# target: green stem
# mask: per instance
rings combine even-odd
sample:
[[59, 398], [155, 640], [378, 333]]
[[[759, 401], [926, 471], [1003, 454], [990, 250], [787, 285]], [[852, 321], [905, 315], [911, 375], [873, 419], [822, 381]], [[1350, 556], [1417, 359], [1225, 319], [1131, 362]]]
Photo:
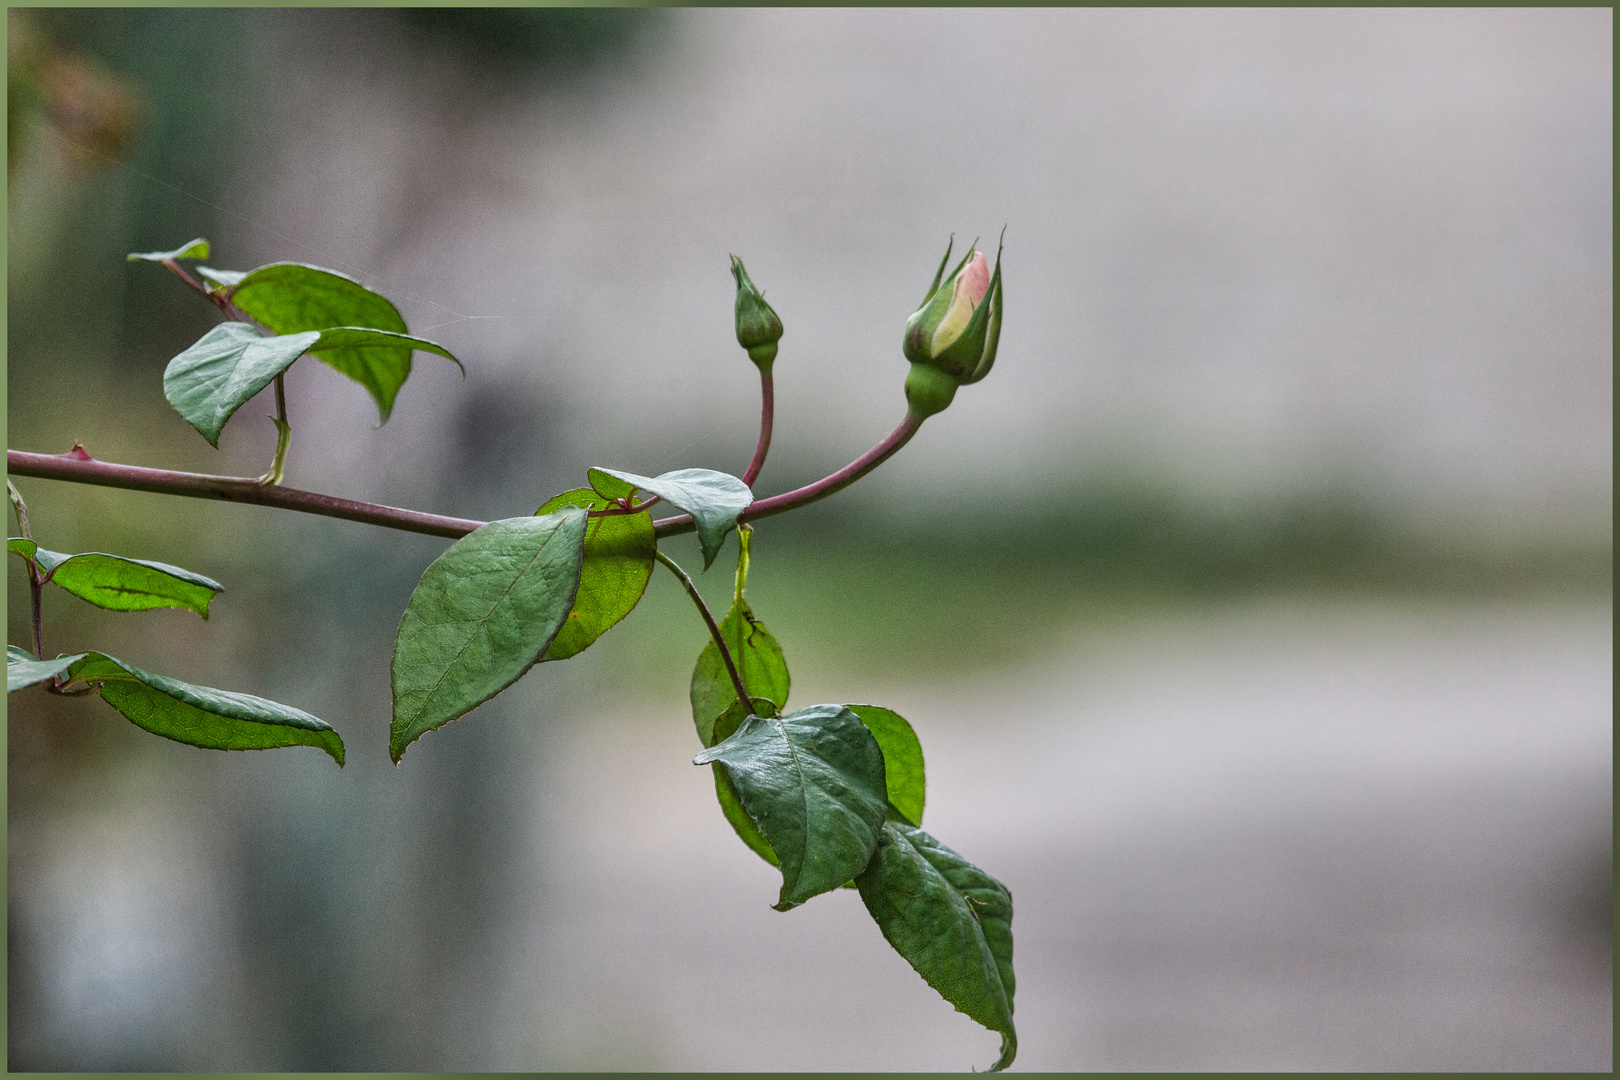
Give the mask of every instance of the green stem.
[[751, 526], [740, 522], [737, 528], [739, 556], [735, 580], [734, 603], [743, 602], [750, 566], [750, 545], [752, 530]]
[[279, 486], [282, 482], [286, 455], [290, 442], [291, 429], [287, 419], [287, 414], [284, 384], [284, 372], [275, 375], [274, 385], [277, 414], [273, 419], [277, 429], [277, 442], [270, 469], [258, 479], [261, 483]]
[[740, 701], [747, 703], [752, 701], [747, 692], [731, 654], [711, 613], [692, 580], [677, 564], [661, 551], [655, 551], [656, 558], [678, 577], [701, 614], [724, 663]]

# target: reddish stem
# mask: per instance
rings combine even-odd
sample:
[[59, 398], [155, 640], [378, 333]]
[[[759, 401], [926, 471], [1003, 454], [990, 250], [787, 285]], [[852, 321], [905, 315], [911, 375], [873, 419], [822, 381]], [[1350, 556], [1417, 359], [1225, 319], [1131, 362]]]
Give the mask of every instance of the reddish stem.
[[752, 711], [752, 701], [747, 692], [730, 651], [709, 608], [701, 596], [691, 578], [671, 559], [661, 551], [655, 551], [656, 558], [678, 577], [701, 614], [710, 632], [740, 700]]
[[[482, 526], [484, 522], [425, 513], [263, 483], [258, 479], [154, 469], [95, 460], [77, 443], [71, 452], [55, 456], [8, 449], [7, 466], [10, 474], [288, 509], [402, 530], [457, 539]], [[879, 444], [834, 474], [794, 491], [756, 501], [738, 517], [741, 522], [789, 511], [832, 494], [868, 473], [901, 448], [919, 428], [923, 419], [909, 412], [903, 422]], [[685, 514], [653, 522], [659, 537], [694, 531], [691, 517]], [[598, 517], [622, 512], [616, 509], [591, 512]], [[652, 499], [628, 512], [641, 512]]]
[[743, 482], [751, 487], [763, 467], [771, 442], [774, 418], [774, 390], [772, 368], [768, 365], [760, 368], [762, 402], [761, 409], [760, 431], [753, 457], [742, 478]]
[[[811, 484], [787, 493], [756, 501], [741, 513], [738, 520], [744, 522], [785, 512], [824, 498], [851, 484], [875, 468], [904, 446], [920, 427], [924, 418], [908, 410], [905, 419], [887, 437], [859, 458], [832, 474]], [[656, 536], [663, 537], [693, 531], [695, 526], [689, 514], [654, 521]]]
[[458, 538], [481, 526], [483, 522], [429, 514], [262, 483], [259, 479], [221, 476], [145, 468], [97, 461], [76, 444], [74, 451], [57, 456], [8, 450], [8, 472], [14, 474], [152, 492], [277, 507], [431, 535]]

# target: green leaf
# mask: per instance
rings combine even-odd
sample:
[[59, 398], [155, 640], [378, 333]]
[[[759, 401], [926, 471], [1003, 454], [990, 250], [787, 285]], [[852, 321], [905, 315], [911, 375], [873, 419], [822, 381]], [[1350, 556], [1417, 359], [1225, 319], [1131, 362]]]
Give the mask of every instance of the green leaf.
[[590, 468], [588, 472], [588, 479], [593, 489], [605, 499], [612, 500], [631, 497], [637, 489], [635, 485], [619, 479], [596, 468]]
[[365, 387], [377, 403], [381, 422], [387, 421], [399, 390], [411, 372], [413, 350], [430, 352], [451, 360], [466, 373], [462, 363], [445, 348], [431, 341], [395, 332], [346, 326], [322, 329], [319, 342], [309, 350], [311, 354]]
[[161, 262], [173, 259], [206, 259], [209, 254], [209, 245], [207, 240], [199, 238], [171, 251], [159, 252], [144, 252], [130, 253], [127, 257], [127, 261], [146, 261]]
[[237, 284], [231, 298], [232, 303], [273, 331], [283, 334], [345, 326], [362, 327], [405, 333], [409, 330], [394, 304], [346, 275], [324, 268], [290, 262], [268, 264], [246, 274]]
[[990, 1071], [1005, 1069], [1016, 1056], [1017, 1040], [1012, 1018], [1015, 982], [1012, 964], [1012, 899], [1006, 887], [921, 830], [893, 821], [884, 823], [878, 849], [869, 866], [855, 879], [861, 897], [886, 939], [939, 994], [973, 1020], [1002, 1035], [1002, 1054]]
[[751, 491], [741, 480], [728, 474], [704, 469], [687, 469], [666, 473], [654, 478], [608, 469], [594, 470], [659, 496], [693, 516], [707, 570], [718, 553], [727, 533], [736, 526], [738, 515], [754, 501]]
[[[601, 516], [590, 520], [585, 533], [579, 588], [568, 617], [543, 656], [542, 661], [561, 660], [577, 655], [635, 608], [648, 583], [655, 560], [656, 540], [649, 512]], [[577, 489], [555, 496], [538, 509], [536, 516], [548, 514], [569, 505], [600, 510], [617, 505], [588, 488]]]
[[847, 707], [859, 717], [873, 735], [883, 753], [888, 800], [897, 812], [911, 825], [920, 827], [925, 801], [925, 777], [923, 756], [920, 742], [909, 723], [892, 710], [872, 705], [852, 704]]
[[8, 551], [17, 554], [27, 560], [33, 559], [38, 549], [36, 543], [29, 539], [18, 537], [9, 537], [8, 542]]
[[16, 646], [7, 645], [8, 693], [54, 678], [86, 655], [82, 653], [59, 657], [53, 660], [43, 661], [37, 659], [31, 652]]
[[210, 600], [224, 587], [211, 579], [184, 569], [160, 562], [133, 559], [96, 552], [69, 555], [38, 549], [35, 557], [50, 582], [88, 602], [110, 610], [131, 611], [176, 607], [192, 610], [207, 619]]
[[[718, 627], [750, 696], [771, 700], [779, 713], [786, 705], [790, 689], [790, 676], [780, 647], [763, 622], [756, 619], [746, 601], [738, 599]], [[722, 736], [714, 736], [716, 719], [738, 700], [720, 651], [711, 637], [700, 653], [691, 679], [690, 696], [694, 721], [704, 747], [713, 746]]]
[[717, 762], [725, 768], [749, 816], [757, 823], [780, 861], [783, 883], [776, 909], [787, 910], [818, 894], [837, 888], [857, 875], [871, 860], [886, 813], [882, 752], [871, 734], [852, 712], [840, 705], [816, 705], [780, 718], [748, 717], [734, 735], [697, 755], [695, 764]]
[[[248, 272], [228, 294], [232, 304], [279, 335], [334, 328], [366, 328], [404, 334], [409, 332], [404, 320], [391, 302], [345, 275], [323, 268], [294, 263], [273, 263]], [[412, 345], [402, 344], [387, 352], [374, 348], [364, 351], [335, 345], [315, 353], [322, 360], [364, 386], [373, 397], [385, 422], [396, 395], [410, 370]]]
[[164, 375], [164, 392], [171, 405], [216, 448], [223, 425], [240, 406], [254, 396], [319, 340], [320, 333], [310, 332], [268, 338], [247, 323], [228, 322], [212, 328], [199, 341], [169, 362]]
[[[726, 771], [717, 763], [712, 763], [717, 795], [723, 814], [743, 842], [773, 867], [780, 867], [780, 862], [765, 836], [744, 807], [736, 788]], [[751, 714], [750, 710], [734, 698], [732, 704], [714, 724], [714, 741], [718, 742], [730, 737]], [[773, 703], [763, 698], [754, 698], [752, 708], [752, 714], [770, 718], [779, 714]]]
[[397, 634], [392, 663], [393, 717], [390, 732], [390, 754], [396, 764], [413, 740], [461, 716], [512, 684], [543, 656], [572, 609], [580, 581], [587, 513], [579, 507], [567, 507], [545, 516], [492, 521], [457, 541], [428, 567], [412, 595]]
[[229, 750], [265, 749], [296, 745], [312, 745], [328, 753], [341, 767], [344, 762], [344, 745], [327, 723], [300, 710], [251, 695], [198, 686], [144, 671], [103, 653], [88, 652], [68, 671], [71, 679], [98, 685], [102, 699], [139, 727], [172, 740], [203, 748]]

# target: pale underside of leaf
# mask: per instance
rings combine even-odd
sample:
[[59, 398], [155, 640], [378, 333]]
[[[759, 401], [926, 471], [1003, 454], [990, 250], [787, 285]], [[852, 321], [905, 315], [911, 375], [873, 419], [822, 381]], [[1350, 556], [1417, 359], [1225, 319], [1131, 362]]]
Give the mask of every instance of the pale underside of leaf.
[[197, 342], [170, 361], [164, 373], [164, 392], [171, 405], [216, 448], [222, 428], [234, 412], [265, 387], [319, 340], [319, 333], [311, 332], [266, 338], [256, 328], [244, 323], [228, 322], [213, 328]]
[[171, 251], [157, 252], [136, 252], [128, 254], [127, 261], [148, 261], [159, 262], [182, 259], [203, 259], [209, 256], [209, 244], [206, 239], [198, 238]]
[[69, 655], [50, 660], [38, 660], [28, 651], [15, 646], [8, 646], [7, 657], [8, 693], [52, 679], [85, 657], [83, 653]]
[[595, 470], [658, 496], [692, 516], [698, 534], [706, 569], [712, 564], [729, 532], [736, 526], [738, 515], [754, 501], [749, 487], [735, 476], [707, 469], [682, 469], [651, 478], [627, 472], [599, 468]]

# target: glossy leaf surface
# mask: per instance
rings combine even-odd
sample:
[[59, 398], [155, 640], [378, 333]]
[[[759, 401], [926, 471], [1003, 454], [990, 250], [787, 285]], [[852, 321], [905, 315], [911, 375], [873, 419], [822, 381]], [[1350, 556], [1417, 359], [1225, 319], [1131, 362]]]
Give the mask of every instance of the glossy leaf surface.
[[20, 537], [9, 537], [8, 542], [8, 551], [27, 559], [33, 559], [37, 550], [37, 544], [32, 540]]
[[853, 879], [871, 860], [886, 813], [883, 760], [876, 741], [857, 716], [841, 705], [817, 705], [774, 720], [750, 715], [732, 736], [697, 755], [695, 763], [719, 762], [726, 771], [750, 817], [758, 824], [780, 862], [783, 879], [777, 910], [786, 910]]
[[324, 721], [295, 708], [251, 695], [198, 686], [142, 670], [102, 653], [89, 652], [68, 671], [71, 678], [99, 685], [102, 698], [139, 727], [167, 738], [202, 748], [229, 750], [266, 749], [297, 745], [315, 746], [329, 754], [341, 767], [345, 759], [342, 739]]
[[164, 392], [171, 405], [217, 449], [221, 429], [235, 411], [265, 387], [320, 339], [318, 331], [268, 338], [247, 323], [228, 322], [212, 328], [198, 342], [171, 360], [164, 373]]
[[461, 716], [509, 686], [543, 656], [572, 610], [580, 581], [587, 513], [579, 507], [566, 507], [548, 515], [492, 521], [457, 541], [427, 568], [410, 599], [397, 634], [392, 664], [393, 719], [390, 731], [390, 756], [397, 763], [408, 745], [423, 734]]
[[146, 261], [161, 262], [172, 259], [206, 259], [209, 254], [209, 245], [207, 240], [199, 238], [173, 250], [162, 252], [137, 252], [128, 254], [127, 261]]
[[855, 879], [860, 895], [887, 940], [944, 999], [982, 1025], [1002, 1035], [1002, 1054], [990, 1071], [1005, 1069], [1015, 1057], [1018, 1043], [1012, 1019], [1015, 984], [1012, 963], [1012, 900], [1006, 887], [921, 830], [893, 821], [884, 823], [878, 849], [868, 868]]
[[[780, 862], [758, 825], [743, 806], [739, 795], [726, 770], [716, 763], [710, 765], [714, 773], [717, 798], [724, 816], [744, 843], [773, 867], [779, 867]], [[731, 705], [714, 724], [712, 729], [713, 741], [718, 742], [730, 737], [750, 714], [750, 709], [746, 708], [734, 697]], [[763, 698], [754, 698], [752, 713], [766, 717], [776, 716], [778, 712], [773, 703]]]
[[[541, 659], [546, 661], [566, 659], [580, 653], [635, 608], [645, 590], [654, 565], [656, 542], [650, 513], [608, 515], [590, 519], [585, 532], [579, 589], [565, 622]], [[559, 494], [540, 507], [536, 516], [548, 514], [567, 506], [599, 510], [617, 505], [587, 487]]]
[[52, 679], [84, 657], [83, 653], [60, 657], [53, 660], [40, 661], [30, 652], [16, 646], [7, 646], [7, 657], [8, 693]]
[[846, 706], [859, 717], [873, 735], [883, 753], [888, 800], [897, 812], [911, 825], [920, 827], [925, 801], [925, 776], [923, 755], [920, 742], [910, 724], [896, 713], [883, 707], [861, 704]]
[[666, 473], [654, 478], [608, 469], [595, 470], [661, 497], [661, 498], [693, 516], [707, 570], [718, 553], [727, 533], [736, 526], [738, 515], [754, 501], [749, 487], [735, 476], [707, 469], [687, 469]]
[[[738, 600], [718, 626], [750, 697], [770, 699], [779, 713], [786, 706], [790, 688], [790, 676], [780, 647], [763, 622], [754, 617], [746, 601]], [[716, 719], [737, 701], [737, 695], [719, 650], [711, 637], [701, 651], [692, 676], [690, 694], [694, 721], [703, 746], [711, 746], [721, 738], [714, 735]]]
[[133, 559], [96, 552], [69, 555], [39, 549], [35, 556], [42, 570], [49, 574], [49, 582], [88, 602], [110, 610], [132, 611], [174, 607], [192, 610], [207, 619], [210, 600], [224, 587], [211, 579], [184, 569], [160, 562]]

